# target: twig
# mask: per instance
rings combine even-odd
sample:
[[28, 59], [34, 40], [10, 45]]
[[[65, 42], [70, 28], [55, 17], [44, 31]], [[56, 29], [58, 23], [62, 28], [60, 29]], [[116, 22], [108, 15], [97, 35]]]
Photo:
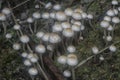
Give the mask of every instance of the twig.
[[19, 4], [12, 8], [12, 10], [16, 8], [21, 6], [30, 1], [31, 0], [27, 0]]
[[[14, 14], [12, 10], [9, 2], [7, 0], [8, 5], [11, 10], [11, 14], [13, 19], [15, 23], [15, 24], [19, 24], [18, 23]], [[22, 30], [21, 32], [21, 28], [19, 31], [21, 35], [23, 35]]]
[[55, 66], [50, 58], [46, 56], [44, 56], [43, 59], [44, 59], [44, 63], [45, 63], [47, 68], [52, 72], [50, 73], [53, 73], [52, 77], [54, 74], [55, 78], [54, 76], [53, 80], [64, 80], [64, 78], [60, 73], [60, 72], [56, 66]]
[[75, 68], [75, 69], [79, 67], [85, 63], [89, 60], [94, 57], [94, 56], [95, 55], [91, 56], [84, 60], [79, 63]]
[[[99, 52], [98, 54], [94, 55], [93, 55], [82, 61], [73, 69], [76, 69], [81, 66], [85, 63], [91, 59], [95, 56], [101, 53], [110, 47], [108, 46], [106, 47], [100, 51]], [[111, 45], [116, 45], [114, 44], [120, 43], [120, 41], [114, 43]]]
[[43, 2], [39, 0], [38, 2], [42, 5], [44, 6], [47, 5]]
[[8, 5], [11, 10], [11, 14], [15, 23], [17, 24], [17, 22], [16, 17], [15, 17], [10, 5], [10, 4], [7, 0]]
[[46, 74], [42, 68], [39, 64], [38, 62], [37, 64], [38, 66], [43, 75], [45, 79], [45, 80], [49, 80]]
[[27, 49], [32, 53], [33, 53], [32, 49], [31, 49], [29, 44], [27, 44]]

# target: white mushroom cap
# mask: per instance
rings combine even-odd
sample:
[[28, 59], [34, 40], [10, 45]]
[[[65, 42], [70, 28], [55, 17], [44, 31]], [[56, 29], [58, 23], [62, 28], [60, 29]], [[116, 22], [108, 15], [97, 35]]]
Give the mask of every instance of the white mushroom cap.
[[33, 14], [33, 18], [38, 19], [42, 16], [41, 15], [39, 12], [34, 12]]
[[46, 9], [50, 9], [52, 7], [52, 3], [50, 2], [48, 2], [45, 6]]
[[27, 35], [23, 35], [20, 37], [20, 41], [23, 43], [28, 43], [30, 40], [28, 36]]
[[33, 63], [35, 63], [39, 60], [35, 57], [33, 57], [29, 60]]
[[77, 20], [81, 20], [82, 19], [82, 15], [78, 12], [74, 12], [72, 15], [73, 19]]
[[35, 47], [35, 51], [42, 54], [46, 52], [46, 49], [44, 45], [40, 44]]
[[83, 25], [82, 26], [81, 24], [80, 29], [82, 32], [85, 28], [85, 26]]
[[107, 36], [106, 39], [108, 41], [112, 41], [112, 36]]
[[70, 66], [74, 66], [78, 64], [78, 60], [76, 55], [74, 54], [69, 54], [67, 57], [67, 64]]
[[62, 64], [66, 64], [67, 58], [66, 56], [62, 55], [63, 56], [59, 56], [57, 60], [58, 62], [58, 63]]
[[71, 28], [68, 28], [64, 29], [62, 33], [64, 35], [62, 36], [69, 37], [73, 37], [74, 36], [74, 32]]
[[111, 25], [106, 29], [109, 31], [113, 31], [114, 29]]
[[67, 51], [71, 53], [74, 53], [76, 50], [75, 46], [71, 45], [67, 47]]
[[36, 63], [38, 61], [38, 57], [35, 53], [33, 56], [33, 57], [30, 58], [30, 60], [32, 63]]
[[118, 5], [118, 1], [116, 0], [112, 0], [112, 5]]
[[117, 14], [118, 16], [118, 12], [119, 13], [117, 9], [113, 9], [113, 10], [116, 16]]
[[113, 17], [112, 20], [112, 22], [116, 24], [119, 23], [120, 23], [120, 18], [118, 17]]
[[87, 17], [89, 19], [93, 19], [93, 15], [92, 14], [88, 14]]
[[53, 7], [54, 10], [60, 10], [61, 9], [61, 5], [59, 4], [55, 4]]
[[92, 51], [94, 54], [98, 54], [99, 51], [97, 47], [92, 47]]
[[104, 20], [109, 22], [110, 20], [111, 22], [111, 17], [110, 16], [106, 16], [105, 15]]
[[43, 37], [42, 38], [43, 41], [48, 42], [49, 41], [50, 33], [45, 33]]
[[19, 50], [21, 47], [19, 43], [14, 43], [13, 46], [14, 51], [15, 50]]
[[6, 18], [5, 14], [1, 13], [0, 14], [0, 21], [5, 21], [6, 19]]
[[44, 36], [44, 32], [40, 31], [36, 33], [36, 37], [40, 39]]
[[74, 12], [81, 13], [83, 12], [83, 10], [79, 8], [78, 8], [74, 10]]
[[88, 19], [94, 18], [89, 15], [86, 14], [88, 13], [83, 12], [82, 14], [81, 12], [82, 19], [83, 19], [90, 18]]
[[116, 46], [112, 45], [109, 47], [109, 49], [111, 52], [115, 52], [117, 50]]
[[28, 55], [28, 53], [24, 52], [20, 55], [24, 58], [26, 58]]
[[65, 70], [63, 73], [64, 76], [67, 77], [71, 77], [71, 72], [69, 70]]
[[61, 39], [59, 35], [55, 33], [51, 33], [49, 38], [49, 42], [52, 43], [58, 43], [62, 40]]
[[68, 22], [62, 22], [61, 26], [62, 26], [63, 29], [67, 28], [71, 28], [71, 24]]
[[80, 30], [80, 26], [78, 25], [72, 25], [72, 30], [76, 32], [79, 32]]
[[66, 8], [68, 9], [64, 9], [66, 10], [64, 11], [67, 16], [72, 16], [73, 12], [74, 11], [70, 8]]
[[98, 58], [102, 61], [105, 59], [103, 58], [105, 57], [101, 56]]
[[28, 71], [29, 74], [33, 76], [37, 75], [38, 74], [38, 70], [35, 68], [30, 68]]
[[47, 45], [47, 50], [52, 51], [54, 50], [54, 46], [52, 45]]
[[11, 13], [11, 10], [8, 8], [3, 8], [2, 11], [3, 14], [7, 15]]
[[102, 21], [100, 24], [101, 27], [106, 28], [110, 25], [108, 21]]
[[64, 12], [60, 11], [56, 13], [56, 19], [59, 21], [65, 21], [67, 18], [66, 14]]
[[46, 12], [42, 14], [42, 18], [45, 19], [49, 19], [50, 16], [49, 13]]
[[27, 57], [29, 59], [30, 59], [35, 56], [34, 55], [33, 53], [29, 53]]
[[28, 23], [33, 23], [34, 21], [35, 20], [31, 17], [27, 18], [27, 20]]
[[79, 21], [74, 21], [73, 24], [80, 26], [83, 24]]
[[16, 30], [20, 30], [21, 26], [18, 24], [16, 24], [12, 27]]
[[8, 33], [4, 36], [8, 39], [11, 39], [12, 38], [12, 34], [10, 33]]
[[24, 65], [27, 66], [31, 66], [32, 65], [29, 59], [25, 59], [27, 60], [24, 60]]
[[115, 14], [114, 10], [110, 9], [111, 10], [108, 10], [106, 14], [109, 16], [115, 16]]
[[40, 7], [39, 3], [38, 5], [37, 3], [35, 6], [36, 9], [39, 9]]
[[120, 11], [120, 7], [118, 7], [118, 11]]
[[55, 23], [52, 27], [53, 32], [61, 32], [63, 29], [60, 23]]
[[51, 13], [50, 14], [50, 18], [55, 19], [56, 18], [56, 14], [57, 13], [53, 12]]

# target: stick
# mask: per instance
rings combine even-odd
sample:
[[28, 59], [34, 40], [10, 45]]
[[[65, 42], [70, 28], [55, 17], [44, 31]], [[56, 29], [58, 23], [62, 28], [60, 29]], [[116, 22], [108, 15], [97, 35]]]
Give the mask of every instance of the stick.
[[[56, 66], [55, 66], [50, 58], [46, 56], [43, 57], [44, 63], [45, 63], [47, 68], [52, 72], [50, 73], [53, 73], [53, 75], [56, 77], [52, 79], [57, 80], [64, 80], [64, 78], [60, 73], [60, 72]], [[51, 74], [51, 75], [52, 75], [52, 74]]]
[[21, 6], [30, 1], [31, 0], [27, 0], [19, 4], [12, 8], [12, 10], [16, 8]]
[[[82, 61], [74, 68], [76, 69], [84, 64], [95, 56], [101, 53], [110, 47], [108, 46], [106, 47], [100, 51], [99, 52], [98, 54], [94, 55], [93, 55]], [[116, 45], [114, 44], [120, 43], [120, 41], [114, 43], [111, 45]]]

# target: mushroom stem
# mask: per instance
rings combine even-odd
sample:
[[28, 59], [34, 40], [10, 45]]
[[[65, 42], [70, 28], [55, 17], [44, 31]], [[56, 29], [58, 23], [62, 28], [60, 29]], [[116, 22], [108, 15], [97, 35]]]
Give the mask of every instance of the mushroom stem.
[[31, 27], [31, 24], [27, 25], [29, 26], [29, 29], [32, 34], [34, 33]]
[[108, 31], [104, 30], [104, 33], [105, 45], [109, 44], [108, 43], [107, 39], [106, 41], [107, 36], [107, 32]]
[[34, 80], [34, 78], [35, 77], [31, 76], [31, 79]]
[[37, 21], [35, 21], [34, 26], [34, 32], [38, 31], [37, 30]]
[[7, 27], [3, 21], [2, 23], [4, 31], [4, 35], [5, 33], [6, 35]]
[[90, 19], [89, 22], [88, 20], [89, 24], [93, 30], [94, 32], [95, 30], [94, 25], [92, 23]]
[[44, 6], [47, 5], [45, 3], [39, 0], [39, 3]]
[[32, 53], [33, 52], [28, 43], [27, 45], [27, 49]]
[[[7, 2], [9, 7], [11, 10], [11, 14], [16, 25], [17, 23], [18, 25], [18, 23], [14, 14], [10, 6], [10, 4], [11, 3]], [[20, 29], [19, 31], [22, 36], [23, 34], [21, 30]]]
[[44, 68], [44, 66], [42, 54], [40, 54], [40, 59], [42, 68]]
[[19, 30], [21, 37], [23, 34], [22, 30], [20, 28]]
[[38, 66], [45, 79], [45, 80], [49, 80], [46, 74], [38, 62], [37, 64]]
[[114, 31], [116, 24], [113, 24], [113, 29], [111, 33], [112, 38], [114, 35]]
[[76, 80], [75, 75], [75, 71], [73, 67], [72, 69], [72, 80]]

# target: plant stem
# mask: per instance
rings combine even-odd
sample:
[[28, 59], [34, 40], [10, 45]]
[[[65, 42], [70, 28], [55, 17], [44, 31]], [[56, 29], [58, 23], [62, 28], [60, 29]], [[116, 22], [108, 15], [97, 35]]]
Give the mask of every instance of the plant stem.
[[7, 27], [3, 21], [2, 23], [4, 30], [4, 34], [6, 34], [6, 33], [7, 29], [6, 31]]
[[31, 33], [33, 34], [34, 33], [31, 27], [31, 24], [29, 24], [29, 28]]
[[33, 53], [32, 49], [30, 47], [28, 43], [27, 46], [27, 47], [30, 52]]
[[14, 9], [21, 6], [30, 1], [31, 0], [27, 0], [19, 4], [12, 8], [13, 9]]
[[31, 76], [31, 79], [34, 80], [33, 76]]
[[38, 66], [43, 75], [45, 79], [45, 80], [49, 80], [47, 76], [42, 68], [39, 64], [38, 62], [37, 64]]
[[37, 28], [37, 21], [35, 21], [34, 26], [34, 34], [36, 32]]
[[72, 80], [76, 80], [75, 75], [75, 71], [73, 67], [72, 69]]
[[44, 6], [47, 5], [45, 3], [39, 0], [39, 3]]
[[43, 59], [42, 54], [40, 54], [40, 57], [41, 65], [44, 69]]
[[116, 24], [113, 24], [113, 29], [111, 33], [112, 37], [114, 37], [114, 31]]

